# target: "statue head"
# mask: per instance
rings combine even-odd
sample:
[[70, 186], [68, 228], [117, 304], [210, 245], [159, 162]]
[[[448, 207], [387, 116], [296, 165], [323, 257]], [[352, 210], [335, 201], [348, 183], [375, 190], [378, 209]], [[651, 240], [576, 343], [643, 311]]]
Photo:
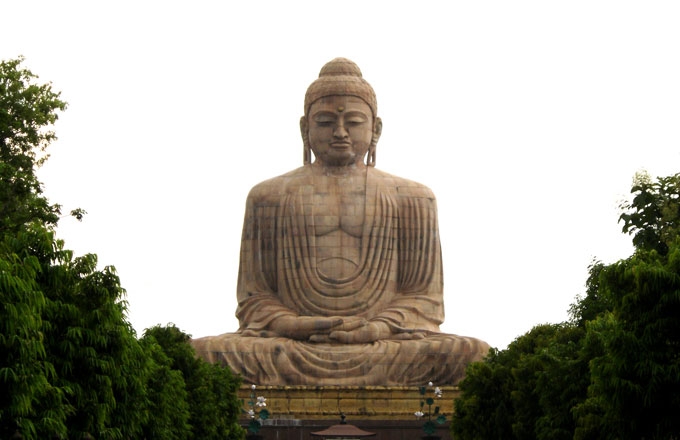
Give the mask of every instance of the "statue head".
[[311, 163], [311, 152], [314, 148], [309, 139], [310, 110], [313, 103], [332, 97], [348, 97], [359, 98], [370, 108], [371, 116], [372, 135], [367, 154], [367, 165], [375, 166], [376, 147], [383, 124], [377, 114], [377, 100], [374, 90], [363, 77], [359, 67], [353, 62], [345, 58], [336, 58], [323, 66], [318, 77], [308, 88], [305, 96], [304, 107], [304, 115], [300, 121], [304, 147], [304, 164]]

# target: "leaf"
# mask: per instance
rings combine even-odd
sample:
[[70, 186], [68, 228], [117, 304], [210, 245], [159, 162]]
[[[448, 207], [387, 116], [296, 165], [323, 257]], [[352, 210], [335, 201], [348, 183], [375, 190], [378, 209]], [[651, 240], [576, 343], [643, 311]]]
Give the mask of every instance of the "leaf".
[[423, 426], [423, 430], [426, 434], [430, 435], [434, 434], [436, 430], [436, 426], [434, 422], [432, 421], [427, 421]]
[[248, 426], [248, 430], [253, 433], [258, 433], [261, 427], [260, 423], [259, 422], [255, 420], [251, 420]]

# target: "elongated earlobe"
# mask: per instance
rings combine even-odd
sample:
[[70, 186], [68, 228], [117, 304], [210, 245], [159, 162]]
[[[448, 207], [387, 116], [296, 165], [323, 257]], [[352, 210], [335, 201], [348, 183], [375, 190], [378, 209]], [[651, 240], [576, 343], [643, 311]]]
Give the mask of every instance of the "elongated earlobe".
[[303, 165], [306, 165], [311, 164], [311, 151], [308, 145], [306, 143], [303, 147]]
[[303, 142], [303, 165], [311, 164], [312, 160], [311, 155], [311, 150], [308, 139], [307, 120], [305, 116], [302, 116], [300, 120], [300, 126], [301, 134]]
[[376, 161], [376, 155], [377, 143], [380, 137], [382, 130], [382, 120], [378, 117], [374, 120], [374, 125], [373, 136], [369, 148], [367, 156], [366, 165], [369, 166], [375, 167]]
[[376, 159], [376, 144], [377, 142], [372, 141], [368, 151], [366, 165], [369, 166], [375, 167]]

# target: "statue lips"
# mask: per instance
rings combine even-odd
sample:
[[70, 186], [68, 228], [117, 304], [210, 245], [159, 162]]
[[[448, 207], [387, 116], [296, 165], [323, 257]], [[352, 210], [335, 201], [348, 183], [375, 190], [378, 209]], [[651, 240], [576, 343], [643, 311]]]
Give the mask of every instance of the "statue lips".
[[351, 143], [350, 142], [346, 142], [342, 141], [344, 142], [334, 142], [330, 144], [333, 149], [344, 150], [348, 149], [351, 147]]

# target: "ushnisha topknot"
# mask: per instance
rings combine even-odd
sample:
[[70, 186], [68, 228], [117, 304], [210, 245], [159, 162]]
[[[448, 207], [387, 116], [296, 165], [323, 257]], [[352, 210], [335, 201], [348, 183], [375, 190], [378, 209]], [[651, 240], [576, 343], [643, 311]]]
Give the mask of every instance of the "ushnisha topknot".
[[362, 73], [357, 64], [348, 59], [339, 57], [325, 64], [320, 71], [319, 78], [310, 85], [306, 92], [304, 105], [305, 115], [308, 115], [309, 109], [313, 102], [323, 97], [335, 95], [344, 96], [353, 96], [361, 98], [368, 104], [372, 111], [374, 119], [377, 115], [377, 102], [376, 95], [373, 89], [367, 81], [363, 79]]

